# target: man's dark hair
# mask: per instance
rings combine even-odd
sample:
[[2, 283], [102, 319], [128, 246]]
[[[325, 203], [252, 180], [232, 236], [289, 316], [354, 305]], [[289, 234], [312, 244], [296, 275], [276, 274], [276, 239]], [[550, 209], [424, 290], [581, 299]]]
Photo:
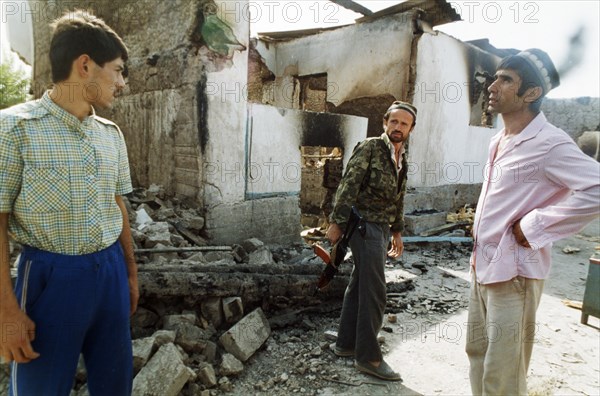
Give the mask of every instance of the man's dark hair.
[[65, 14], [53, 22], [52, 26], [54, 30], [50, 47], [50, 58], [52, 73], [52, 81], [56, 83], [66, 80], [70, 75], [73, 62], [80, 56], [86, 54], [97, 64], [102, 67], [107, 63], [119, 58], [126, 62], [128, 58], [128, 50], [120, 37], [101, 19], [87, 11], [75, 10]]
[[[503, 59], [497, 68], [498, 70], [503, 69], [512, 70], [521, 78], [521, 84], [517, 93], [519, 97], [523, 96], [528, 88], [539, 87], [543, 87], [542, 81], [541, 81], [533, 67], [523, 58], [516, 56], [510, 56]], [[535, 113], [539, 112], [546, 93], [542, 88], [542, 93], [537, 100], [529, 104], [529, 110]]]

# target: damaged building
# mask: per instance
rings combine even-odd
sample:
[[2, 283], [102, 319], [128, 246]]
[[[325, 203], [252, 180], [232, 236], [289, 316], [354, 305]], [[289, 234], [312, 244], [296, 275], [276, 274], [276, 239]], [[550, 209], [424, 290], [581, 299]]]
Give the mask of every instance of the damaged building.
[[[157, 0], [87, 1], [40, 0], [14, 3], [4, 11], [14, 17], [32, 20], [33, 53], [24, 57], [33, 63], [34, 95], [39, 98], [50, 85], [49, 23], [68, 9], [90, 9], [121, 34], [130, 51], [128, 85], [112, 109], [100, 113], [120, 125], [127, 143], [134, 191], [127, 199], [140, 271], [140, 306], [132, 321], [135, 378], [133, 394], [208, 395], [233, 391], [232, 377], [239, 377], [257, 350], [268, 350], [277, 365], [294, 367], [274, 380], [254, 382], [249, 389], [239, 386], [237, 395], [261, 391], [277, 394], [304, 393], [303, 380], [319, 389], [337, 374], [332, 356], [321, 357], [331, 339], [324, 343], [315, 334], [324, 325], [302, 315], [307, 312], [324, 316], [342, 308], [334, 303], [344, 294], [352, 266], [344, 265], [325, 291], [312, 295], [323, 264], [306, 244], [299, 244], [302, 227], [322, 226], [346, 163], [358, 141], [382, 134], [382, 115], [394, 99], [414, 103], [419, 115], [408, 149], [409, 169], [405, 207], [408, 234], [422, 235], [446, 222], [448, 214], [476, 202], [483, 181], [488, 141], [502, 127], [500, 119], [485, 112], [489, 80], [501, 58], [514, 51], [495, 49], [486, 39], [467, 43], [433, 29], [461, 18], [445, 0], [408, 0], [374, 13], [345, 0], [331, 2], [348, 6], [365, 15], [346, 26], [250, 35], [249, 0]], [[466, 284], [452, 273], [467, 268], [470, 247], [456, 243], [436, 244], [434, 253], [408, 242], [404, 259], [389, 264], [387, 315], [390, 324], [398, 314], [452, 313], [467, 306]], [[84, 362], [77, 370], [77, 395], [87, 395]], [[430, 287], [410, 295], [415, 278], [429, 274]], [[291, 333], [271, 335], [274, 330], [293, 326]], [[439, 271], [435, 268], [441, 260], [449, 268]], [[275, 351], [289, 350], [281, 359]], [[588, 106], [598, 109], [596, 98]]]
[[[432, 218], [423, 223], [430, 226], [444, 219], [444, 213], [475, 202], [483, 177], [486, 144], [500, 126], [484, 110], [486, 75], [492, 73], [502, 54], [453, 38], [432, 28], [461, 18], [446, 1], [408, 1], [357, 20], [354, 24], [325, 29], [262, 34], [250, 39], [250, 18], [239, 13], [249, 12], [248, 1], [189, 0], [174, 2], [138, 1], [112, 2], [105, 0], [95, 2], [30, 1], [34, 42], [34, 94], [38, 98], [51, 81], [48, 54], [49, 21], [67, 9], [89, 7], [122, 35], [130, 50], [128, 87], [111, 110], [102, 114], [120, 125], [127, 141], [134, 186], [162, 185], [168, 195], [186, 198], [196, 203], [206, 220], [202, 234], [216, 244], [233, 244], [255, 235], [265, 242], [286, 243], [299, 240], [302, 219], [321, 216], [343, 168], [357, 142], [381, 133], [381, 116], [393, 99], [413, 102], [419, 110], [419, 119], [409, 147], [410, 165], [406, 209]], [[420, 230], [409, 221], [413, 233]]]

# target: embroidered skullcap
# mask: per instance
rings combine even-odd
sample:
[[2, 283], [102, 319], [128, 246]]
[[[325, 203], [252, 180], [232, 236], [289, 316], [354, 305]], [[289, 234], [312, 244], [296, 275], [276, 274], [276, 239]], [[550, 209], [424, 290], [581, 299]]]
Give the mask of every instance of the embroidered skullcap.
[[408, 112], [413, 116], [413, 120], [417, 121], [416, 120], [417, 116], [417, 110], [415, 106], [406, 102], [400, 101], [394, 101], [388, 109], [386, 113], [388, 115], [391, 111], [400, 109], [404, 110]]
[[540, 81], [545, 95], [552, 89], [560, 85], [559, 75], [552, 61], [547, 53], [539, 49], [534, 48], [532, 49], [528, 49], [520, 52], [515, 55], [525, 60], [532, 67]]

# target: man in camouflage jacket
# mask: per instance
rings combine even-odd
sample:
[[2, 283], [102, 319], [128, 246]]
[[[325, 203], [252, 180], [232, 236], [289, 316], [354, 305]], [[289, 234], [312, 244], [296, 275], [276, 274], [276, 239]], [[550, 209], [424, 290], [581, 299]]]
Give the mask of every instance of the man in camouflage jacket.
[[[367, 139], [359, 144], [354, 150], [336, 194], [334, 208], [330, 217], [331, 223], [327, 231], [327, 238], [334, 244], [343, 234], [352, 206], [356, 206], [364, 221], [364, 232], [355, 232], [350, 241], [355, 265], [344, 297], [337, 342], [329, 346], [337, 356], [354, 356], [356, 369], [385, 380], [401, 380], [400, 374], [396, 372], [383, 360], [377, 337], [382, 324], [386, 300], [386, 286], [384, 270], [387, 255], [394, 258], [399, 257], [403, 253], [402, 233], [404, 227], [403, 214], [404, 192], [408, 167], [405, 152], [405, 145], [416, 123], [417, 108], [408, 103], [396, 101], [389, 108], [383, 118], [384, 133], [380, 137]], [[391, 232], [392, 238], [392, 249], [387, 250]]]

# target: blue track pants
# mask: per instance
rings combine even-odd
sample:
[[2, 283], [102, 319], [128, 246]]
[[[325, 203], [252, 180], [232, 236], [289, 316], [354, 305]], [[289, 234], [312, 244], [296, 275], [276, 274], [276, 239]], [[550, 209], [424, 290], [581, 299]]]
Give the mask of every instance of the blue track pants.
[[79, 356], [83, 354], [88, 376], [88, 387], [91, 395], [107, 395], [114, 396], [131, 394], [132, 378], [132, 346], [129, 325], [129, 293], [127, 271], [121, 246], [118, 241], [110, 247], [97, 253], [77, 256], [70, 256], [52, 253], [29, 247], [24, 248], [19, 261], [16, 294], [21, 307], [36, 325], [33, 349], [42, 356], [26, 364], [11, 363], [10, 396], [69, 395], [73, 383]]

